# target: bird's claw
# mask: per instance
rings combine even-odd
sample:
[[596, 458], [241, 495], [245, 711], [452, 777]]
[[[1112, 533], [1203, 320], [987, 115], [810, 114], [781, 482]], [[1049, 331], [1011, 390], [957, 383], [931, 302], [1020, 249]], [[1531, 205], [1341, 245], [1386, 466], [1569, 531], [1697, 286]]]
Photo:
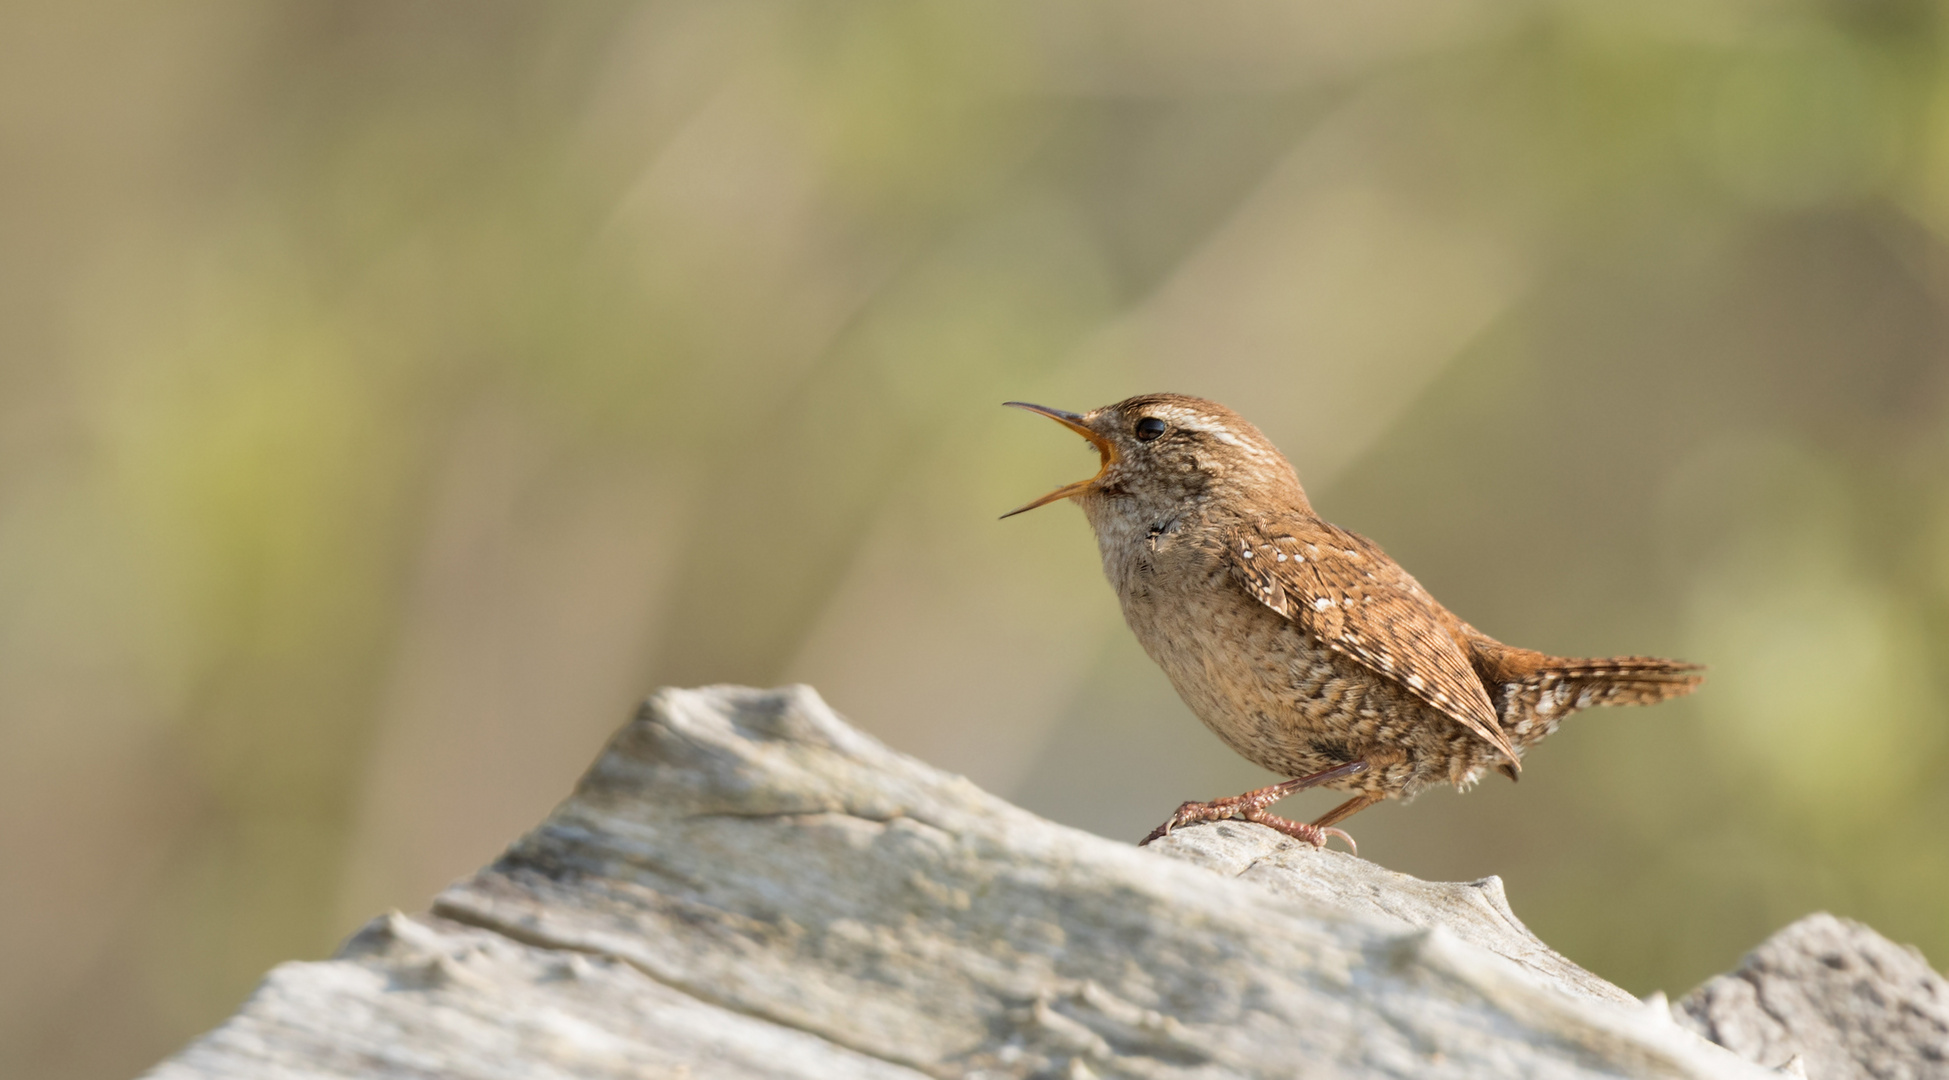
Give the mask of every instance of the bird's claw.
[[1232, 808], [1220, 808], [1217, 803], [1187, 801], [1178, 808], [1169, 819], [1149, 833], [1137, 846], [1141, 847], [1169, 835], [1176, 827], [1208, 821], [1225, 819], [1234, 815]]
[[1358, 857], [1357, 844], [1349, 834], [1336, 827], [1320, 827], [1309, 825], [1300, 826], [1311, 832], [1311, 837], [1294, 834], [1297, 838], [1308, 842], [1317, 849], [1324, 849], [1329, 837], [1338, 837], [1347, 845], [1353, 855]]
[[1265, 803], [1249, 797], [1235, 797], [1207, 802], [1185, 802], [1165, 822], [1150, 832], [1138, 845], [1142, 847], [1169, 835], [1176, 827], [1210, 821], [1237, 819], [1261, 824], [1313, 846], [1317, 849], [1323, 849], [1329, 837], [1337, 837], [1345, 842], [1354, 855], [1358, 855], [1357, 845], [1350, 835], [1337, 827], [1322, 827], [1273, 815], [1264, 809]]
[[1357, 845], [1349, 834], [1337, 827], [1324, 827], [1283, 818], [1258, 810], [1249, 810], [1241, 816], [1246, 820], [1261, 824], [1313, 846], [1317, 849], [1323, 849], [1328, 838], [1336, 836], [1343, 840], [1357, 857]]

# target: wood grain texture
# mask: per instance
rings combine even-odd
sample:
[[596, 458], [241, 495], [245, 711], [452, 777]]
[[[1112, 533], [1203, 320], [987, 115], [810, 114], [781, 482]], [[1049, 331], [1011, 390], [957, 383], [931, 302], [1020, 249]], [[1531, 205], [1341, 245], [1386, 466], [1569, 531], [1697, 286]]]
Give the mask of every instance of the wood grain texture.
[[1806, 1075], [1823, 1080], [1928, 1080], [1949, 1077], [1949, 981], [1935, 972], [1917, 950], [1895, 944], [1863, 924], [1822, 913], [1803, 918], [1767, 939], [1733, 972], [1712, 978], [1674, 1006], [1681, 1023], [1757, 1062], [1779, 1066], [1798, 1056], [1804, 1061]]
[[1196, 826], [1146, 851], [1049, 823], [882, 745], [845, 724], [810, 689], [661, 691], [611, 743], [569, 800], [493, 865], [442, 893], [428, 916], [387, 915], [353, 938], [334, 960], [280, 966], [236, 1016], [151, 1072], [153, 1080], [229, 1077], [1148, 1077], [1756, 1077], [1769, 1075], [1549, 951], [1515, 920], [1494, 881], [1455, 885], [1418, 882], [1338, 852], [1320, 852], [1243, 823]]

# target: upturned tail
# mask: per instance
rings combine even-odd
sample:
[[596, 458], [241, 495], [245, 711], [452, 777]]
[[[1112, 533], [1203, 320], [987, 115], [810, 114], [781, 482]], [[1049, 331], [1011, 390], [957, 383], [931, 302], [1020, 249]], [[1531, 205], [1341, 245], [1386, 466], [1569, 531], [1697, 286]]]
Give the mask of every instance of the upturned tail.
[[1567, 704], [1574, 701], [1567, 711], [1599, 705], [1632, 705], [1651, 704], [1689, 693], [1703, 682], [1702, 665], [1664, 658], [1629, 656], [1595, 659], [1550, 658], [1520, 683], [1561, 698]]
[[1524, 750], [1555, 730], [1563, 718], [1582, 709], [1602, 705], [1647, 705], [1689, 693], [1703, 682], [1703, 666], [1683, 661], [1656, 657], [1566, 658], [1508, 646], [1475, 632], [1468, 635], [1471, 658], [1498, 713], [1498, 719], [1514, 745]]

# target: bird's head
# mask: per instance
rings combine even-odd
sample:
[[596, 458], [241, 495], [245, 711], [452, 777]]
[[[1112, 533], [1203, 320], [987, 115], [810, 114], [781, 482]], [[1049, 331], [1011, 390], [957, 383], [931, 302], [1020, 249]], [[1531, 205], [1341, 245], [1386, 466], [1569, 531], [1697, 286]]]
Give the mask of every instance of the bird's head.
[[1256, 427], [1223, 405], [1200, 398], [1174, 394], [1146, 394], [1080, 414], [1021, 402], [1005, 403], [1044, 415], [1081, 435], [1100, 452], [1100, 469], [1094, 476], [1063, 486], [1003, 516], [1010, 516], [1062, 499], [1077, 499], [1095, 521], [1100, 511], [1115, 506], [1139, 516], [1163, 517], [1218, 496], [1283, 496], [1305, 505], [1298, 480], [1289, 463]]

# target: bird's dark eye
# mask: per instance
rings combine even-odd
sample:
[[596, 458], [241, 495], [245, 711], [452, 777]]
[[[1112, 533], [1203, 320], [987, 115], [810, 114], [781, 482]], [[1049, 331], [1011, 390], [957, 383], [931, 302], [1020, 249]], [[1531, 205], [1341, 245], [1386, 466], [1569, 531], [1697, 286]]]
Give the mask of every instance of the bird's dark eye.
[[1135, 434], [1138, 440], [1146, 442], [1154, 440], [1164, 434], [1167, 429], [1166, 423], [1157, 417], [1143, 417], [1135, 423]]

